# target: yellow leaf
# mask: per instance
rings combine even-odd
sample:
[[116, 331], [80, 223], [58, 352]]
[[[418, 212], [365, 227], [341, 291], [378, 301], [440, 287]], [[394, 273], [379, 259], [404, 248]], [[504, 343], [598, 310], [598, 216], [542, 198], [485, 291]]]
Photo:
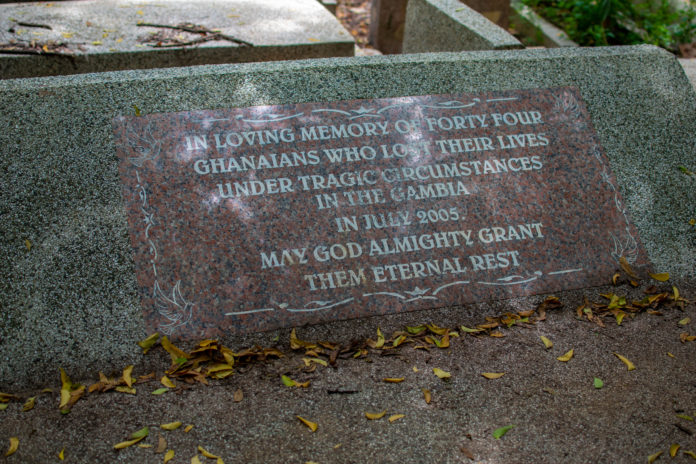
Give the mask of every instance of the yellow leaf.
[[62, 35], [63, 38], [69, 39], [73, 37], [74, 33], [70, 32], [63, 32]]
[[326, 360], [315, 358], [303, 358], [303, 362], [304, 362], [306, 366], [309, 366], [311, 362], [319, 364], [325, 367], [328, 367], [328, 364]]
[[174, 458], [175, 452], [175, 451], [170, 449], [170, 450], [167, 451], [164, 456], [163, 464], [167, 464], [168, 462]]
[[412, 369], [415, 373], [419, 372], [419, 369], [415, 366], [414, 365]]
[[131, 446], [137, 443], [143, 439], [145, 437], [139, 437], [141, 438], [137, 438], [118, 443], [118, 444], [114, 445], [114, 449], [118, 449], [117, 450], [126, 448]]
[[23, 412], [26, 412], [34, 408], [35, 404], [36, 397], [31, 397], [24, 403], [23, 408]]
[[133, 365], [129, 365], [124, 369], [123, 374], [123, 379], [126, 384], [128, 387], [132, 387], [133, 381], [132, 377], [131, 375], [134, 367]]
[[197, 448], [200, 453], [204, 456], [211, 459], [217, 459], [220, 457], [209, 452], [200, 446], [197, 447]]
[[107, 33], [109, 32], [105, 32], [102, 34], [102, 38], [107, 38], [109, 34]]
[[427, 404], [429, 404], [431, 402], [432, 398], [431, 392], [427, 389], [422, 389], [422, 391], [424, 395], [424, 399], [426, 403]]
[[100, 41], [94, 41], [90, 44], [97, 46], [102, 45], [102, 42]]
[[297, 415], [296, 417], [304, 424], [313, 432], [315, 432], [318, 428], [318, 424], [310, 421], [301, 417], [302, 416]]
[[138, 448], [147, 449], [154, 447], [150, 444], [138, 444]]
[[506, 374], [504, 373], [482, 373], [481, 375], [488, 379], [496, 379], [500, 378]]
[[365, 415], [367, 419], [372, 420], [376, 420], [380, 419], [386, 415], [387, 410], [383, 410], [382, 412], [376, 413], [365, 412]]
[[19, 439], [16, 437], [12, 437], [8, 440], [10, 440], [10, 446], [8, 450], [6, 451], [5, 456], [7, 457], [13, 454], [17, 451], [19, 444]]
[[137, 9], [136, 14], [141, 16], [145, 14], [144, 13], [142, 10], [138, 10]]
[[638, 279], [638, 277], [635, 273], [630, 265], [624, 256], [621, 256], [619, 260], [620, 265], [624, 272], [632, 278], [634, 279]]
[[218, 457], [216, 461], [216, 464], [224, 464], [224, 460], [223, 462], [222, 458]]
[[163, 336], [161, 340], [161, 344], [164, 349], [170, 354], [173, 363], [177, 363], [177, 360], [182, 358], [189, 359], [189, 355], [178, 348], [170, 342], [167, 336]]
[[114, 389], [117, 391], [123, 393], [134, 395], [136, 394], [136, 389], [133, 387], [122, 386], [118, 386]]
[[162, 429], [170, 431], [178, 429], [182, 424], [182, 422], [178, 421], [162, 424], [160, 426]]
[[123, 40], [123, 38], [121, 37], [116, 39], [116, 43], [121, 43]]
[[389, 383], [399, 383], [404, 381], [406, 379], [402, 377], [403, 378], [384, 378], [383, 381]]
[[194, 425], [192, 424], [187, 425], [184, 429], [185, 434], [186, 433], [190, 432], [193, 429]]
[[451, 378], [451, 374], [450, 373], [439, 368], [433, 368], [433, 373], [441, 379]]
[[573, 356], [574, 354], [574, 350], [572, 349], [560, 357], [557, 357], [557, 360], [564, 362], [568, 362]]
[[175, 386], [176, 386], [174, 382], [166, 376], [163, 376], [161, 379], [161, 383], [165, 386], [169, 388], [175, 388]]
[[4, 411], [9, 406], [8, 403], [0, 403], [0, 411]]
[[540, 337], [546, 349], [549, 349], [553, 347], [553, 344], [551, 340], [544, 336], [542, 336]]
[[692, 452], [694, 451], [687, 450], [689, 451], [683, 451], [683, 454], [690, 457], [695, 460], [696, 460], [696, 453]]
[[157, 342], [160, 336], [159, 333], [155, 332], [146, 338], [136, 343], [143, 349], [143, 354], [147, 354], [147, 353]]
[[675, 358], [675, 355], [671, 354], [673, 353], [667, 352], [667, 355], [672, 358]]
[[669, 451], [670, 457], [674, 458], [680, 448], [680, 445], [678, 444], [672, 444], [669, 449]]
[[688, 324], [690, 323], [690, 319], [691, 318], [687, 317], [678, 322], [678, 324], [683, 326]]
[[651, 464], [655, 462], [663, 452], [664, 451], [660, 451], [648, 456], [648, 464]]
[[395, 414], [391, 416], [388, 419], [389, 422], [392, 423], [406, 416], [403, 414]]
[[318, 42], [321, 40], [319, 39], [310, 37], [309, 39], [308, 37], [308, 41], [313, 42]]
[[377, 331], [378, 339], [375, 345], [375, 348], [381, 348], [384, 346], [385, 340], [385, 339], [380, 329], [378, 327]]
[[58, 455], [59, 458], [62, 462], [64, 459], [64, 453], [65, 449], [63, 448]]
[[627, 371], [631, 371], [635, 369], [635, 365], [633, 363], [623, 356], [617, 353], [613, 354], [619, 359], [627, 366]]
[[290, 335], [290, 345], [292, 350], [298, 350], [304, 348], [310, 349], [318, 347], [313, 343], [304, 341], [297, 338], [296, 332], [295, 328], [293, 328]]
[[660, 273], [652, 274], [651, 272], [650, 277], [653, 278], [655, 280], [662, 282], [669, 280], [669, 273]]
[[27, 247], [27, 251], [30, 251], [32, 247], [32, 243], [27, 239], [26, 238], [24, 242], [25, 244], [26, 249]]
[[190, 464], [202, 464], [200, 460], [197, 455], [196, 455], [192, 457], [190, 462], [192, 463]]

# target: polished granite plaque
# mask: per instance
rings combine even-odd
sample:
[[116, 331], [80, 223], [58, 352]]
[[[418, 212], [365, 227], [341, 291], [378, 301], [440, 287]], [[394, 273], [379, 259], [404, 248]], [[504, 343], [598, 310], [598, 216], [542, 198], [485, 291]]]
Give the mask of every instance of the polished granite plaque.
[[384, 314], [605, 284], [623, 256], [632, 264], [646, 264], [647, 259], [627, 213], [579, 92], [572, 87], [469, 94], [416, 96], [381, 99], [307, 103], [115, 118], [114, 129], [124, 198], [147, 328], [179, 338], [211, 337], [370, 315]]

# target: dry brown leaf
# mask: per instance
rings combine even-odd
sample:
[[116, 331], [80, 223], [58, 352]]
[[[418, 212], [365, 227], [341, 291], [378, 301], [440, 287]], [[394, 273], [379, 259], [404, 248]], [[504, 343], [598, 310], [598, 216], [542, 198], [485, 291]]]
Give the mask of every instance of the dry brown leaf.
[[471, 460], [475, 460], [475, 458], [472, 452], [467, 448], [463, 446], [460, 446], [460, 450], [465, 456], [466, 457]]
[[296, 417], [313, 432], [315, 432], [318, 428], [318, 424], [308, 420], [298, 415]]
[[372, 420], [376, 420], [380, 419], [386, 415], [387, 411], [388, 410], [383, 410], [382, 412], [376, 413], [365, 412], [365, 415], [367, 419]]
[[236, 402], [241, 402], [243, 398], [243, 393], [242, 389], [237, 389], [234, 393], [233, 397], [233, 401]]
[[158, 454], [164, 453], [167, 447], [167, 442], [165, 438], [160, 434], [158, 436], [158, 444], [156, 450], [155, 448], [155, 453]]
[[631, 266], [628, 262], [624, 256], [620, 256], [619, 263], [621, 267], [624, 271], [630, 277], [634, 279], [638, 279], [638, 277], [635, 273]]

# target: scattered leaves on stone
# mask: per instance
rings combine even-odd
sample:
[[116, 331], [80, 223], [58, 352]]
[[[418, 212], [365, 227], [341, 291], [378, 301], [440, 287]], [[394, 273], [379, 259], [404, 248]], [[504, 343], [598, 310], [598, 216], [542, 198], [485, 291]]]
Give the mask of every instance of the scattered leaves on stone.
[[508, 431], [515, 427], [515, 425], [509, 425], [496, 429], [493, 433], [493, 438], [498, 439], [499, 439], [505, 435]]
[[634, 364], [629, 360], [625, 357], [617, 353], [613, 353], [614, 355], [626, 365], [628, 371], [631, 371], [636, 369]]
[[308, 420], [298, 415], [296, 417], [313, 432], [315, 432], [318, 428], [318, 424]]

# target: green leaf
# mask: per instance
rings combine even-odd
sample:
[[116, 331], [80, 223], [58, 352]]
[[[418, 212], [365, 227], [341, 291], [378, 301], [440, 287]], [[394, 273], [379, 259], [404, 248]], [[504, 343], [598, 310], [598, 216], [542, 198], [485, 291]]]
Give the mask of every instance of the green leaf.
[[417, 335], [421, 333], [426, 330], [426, 327], [422, 325], [420, 326], [412, 327], [408, 327], [407, 325], [406, 329], [410, 334]]
[[508, 431], [515, 427], [515, 425], [509, 425], [497, 429], [493, 432], [493, 436], [495, 439], [499, 439], [505, 435]]
[[137, 439], [146, 437], [149, 433], [149, 427], [146, 426], [141, 429], [137, 431], [132, 433], [130, 437], [132, 439]]
[[603, 388], [604, 384], [604, 382], [599, 378], [595, 377], [594, 380], [594, 386], [596, 389], [600, 389]]
[[694, 420], [691, 416], [684, 414], [678, 414], [677, 417], [684, 420], [692, 421]]
[[286, 375], [282, 375], [281, 377], [282, 381], [285, 386], [292, 387], [296, 385], [296, 382], [287, 376]]
[[160, 395], [165, 393], [169, 391], [169, 389], [167, 388], [159, 388], [152, 392], [151, 394], [156, 395]]

